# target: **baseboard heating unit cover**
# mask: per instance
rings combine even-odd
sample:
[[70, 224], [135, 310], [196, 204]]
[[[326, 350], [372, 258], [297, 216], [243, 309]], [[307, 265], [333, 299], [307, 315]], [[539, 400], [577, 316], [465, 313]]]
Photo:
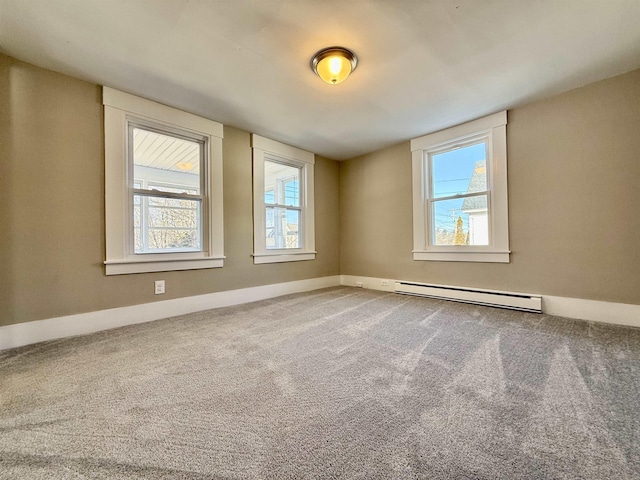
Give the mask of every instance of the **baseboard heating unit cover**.
[[449, 286], [397, 281], [394, 289], [396, 293], [410, 295], [421, 296], [496, 307], [538, 313], [542, 313], [542, 296], [529, 294], [486, 290], [463, 287]]

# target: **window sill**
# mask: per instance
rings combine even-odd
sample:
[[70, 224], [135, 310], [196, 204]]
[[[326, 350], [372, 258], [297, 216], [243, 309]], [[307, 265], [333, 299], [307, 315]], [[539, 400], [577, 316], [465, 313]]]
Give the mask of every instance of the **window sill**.
[[504, 263], [510, 263], [510, 251], [474, 251], [470, 252], [454, 251], [413, 251], [413, 260], [422, 261], [441, 261], [464, 262]]
[[225, 257], [219, 257], [211, 258], [175, 259], [159, 260], [155, 259], [151, 260], [137, 260], [109, 261], [105, 261], [106, 275], [115, 275], [156, 272], [218, 268], [223, 267]]
[[286, 253], [275, 253], [257, 254], [253, 254], [254, 260], [254, 264], [279, 263], [310, 260], [315, 260], [316, 252], [300, 252], [290, 253]]

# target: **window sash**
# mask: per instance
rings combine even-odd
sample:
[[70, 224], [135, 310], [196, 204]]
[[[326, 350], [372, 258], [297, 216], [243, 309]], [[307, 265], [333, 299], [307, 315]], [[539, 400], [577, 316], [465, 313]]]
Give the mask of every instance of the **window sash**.
[[[196, 203], [196, 207], [177, 207], [161, 205], [149, 205], [148, 198], [171, 199], [181, 199], [174, 197], [169, 197], [154, 195], [147, 195], [144, 193], [139, 196], [140, 202], [136, 204], [134, 196], [134, 209], [139, 207], [139, 225], [135, 226], [135, 212], [132, 221], [132, 242], [131, 246], [132, 254], [137, 255], [166, 254], [164, 253], [179, 253], [204, 252], [204, 244], [202, 211], [204, 205], [202, 199], [186, 199], [192, 202]], [[153, 231], [191, 231], [195, 233], [199, 247], [191, 247], [155, 248], [150, 248], [150, 233]], [[171, 226], [150, 225], [149, 215], [151, 210], [160, 211], [180, 211], [187, 212], [196, 210], [195, 228], [171, 225]], [[141, 248], [136, 252], [136, 241], [135, 237], [136, 231], [138, 231]]]
[[[292, 250], [301, 249], [304, 244], [304, 237], [303, 233], [304, 231], [302, 221], [303, 211], [301, 207], [292, 207], [281, 205], [277, 205], [265, 204], [265, 246], [267, 250]], [[278, 227], [276, 219], [274, 218], [274, 226], [269, 226], [267, 220], [266, 222], [267, 213], [270, 209], [274, 211], [274, 217], [277, 209], [284, 210], [285, 216], [290, 211], [294, 211], [298, 212], [297, 246], [286, 246], [287, 241], [286, 234], [284, 237], [285, 246], [279, 246], [277, 241], [275, 246], [269, 246], [269, 233], [271, 230], [278, 231]]]
[[[485, 147], [486, 191], [492, 191], [491, 173], [491, 139], [488, 131], [474, 136], [460, 140], [451, 141], [423, 151], [425, 165], [425, 169], [427, 176], [425, 179], [426, 191], [426, 197], [429, 199], [437, 199], [454, 198], [458, 195], [467, 195], [468, 193], [447, 196], [435, 197], [433, 193], [434, 188], [433, 157], [438, 155], [484, 143]], [[481, 192], [473, 192], [473, 194]]]
[[127, 149], [128, 153], [127, 158], [133, 167], [134, 151], [134, 130], [137, 129], [157, 134], [163, 136], [198, 144], [199, 148], [199, 161], [200, 171], [198, 172], [200, 187], [203, 188], [203, 182], [207, 172], [207, 161], [206, 154], [208, 141], [206, 137], [190, 132], [184, 131], [178, 128], [158, 124], [154, 122], [142, 119], [129, 115], [127, 118]]
[[[436, 216], [435, 208], [437, 203], [453, 199], [463, 199], [469, 197], [473, 197], [486, 196], [486, 208], [488, 225], [491, 226], [492, 217], [491, 200], [491, 191], [486, 191], [482, 192], [476, 192], [469, 194], [444, 198], [445, 197], [439, 197], [435, 199], [427, 199], [425, 213], [427, 213], [426, 223], [427, 229], [426, 233], [427, 245], [438, 248], [447, 248], [453, 245], [440, 244], [436, 243], [437, 227], [435, 220]], [[492, 245], [492, 236], [491, 227], [488, 230], [488, 244], [482, 244], [455, 245], [455, 248], [460, 248], [471, 249], [487, 247]]]

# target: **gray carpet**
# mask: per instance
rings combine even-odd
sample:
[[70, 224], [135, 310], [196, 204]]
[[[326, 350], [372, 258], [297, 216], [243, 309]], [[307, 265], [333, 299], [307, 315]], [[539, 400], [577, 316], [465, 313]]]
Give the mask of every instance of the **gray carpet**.
[[640, 330], [345, 287], [338, 287], [211, 311], [0, 352], [0, 478], [151, 479], [281, 478], [584, 479], [640, 479]]

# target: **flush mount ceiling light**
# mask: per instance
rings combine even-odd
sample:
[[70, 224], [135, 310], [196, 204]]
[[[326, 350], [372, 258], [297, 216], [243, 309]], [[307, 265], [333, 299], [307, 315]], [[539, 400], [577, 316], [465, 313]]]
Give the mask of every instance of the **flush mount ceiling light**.
[[311, 68], [321, 79], [330, 84], [338, 84], [345, 80], [355, 69], [357, 65], [357, 58], [355, 54], [346, 48], [340, 47], [329, 47], [319, 51], [311, 58]]

